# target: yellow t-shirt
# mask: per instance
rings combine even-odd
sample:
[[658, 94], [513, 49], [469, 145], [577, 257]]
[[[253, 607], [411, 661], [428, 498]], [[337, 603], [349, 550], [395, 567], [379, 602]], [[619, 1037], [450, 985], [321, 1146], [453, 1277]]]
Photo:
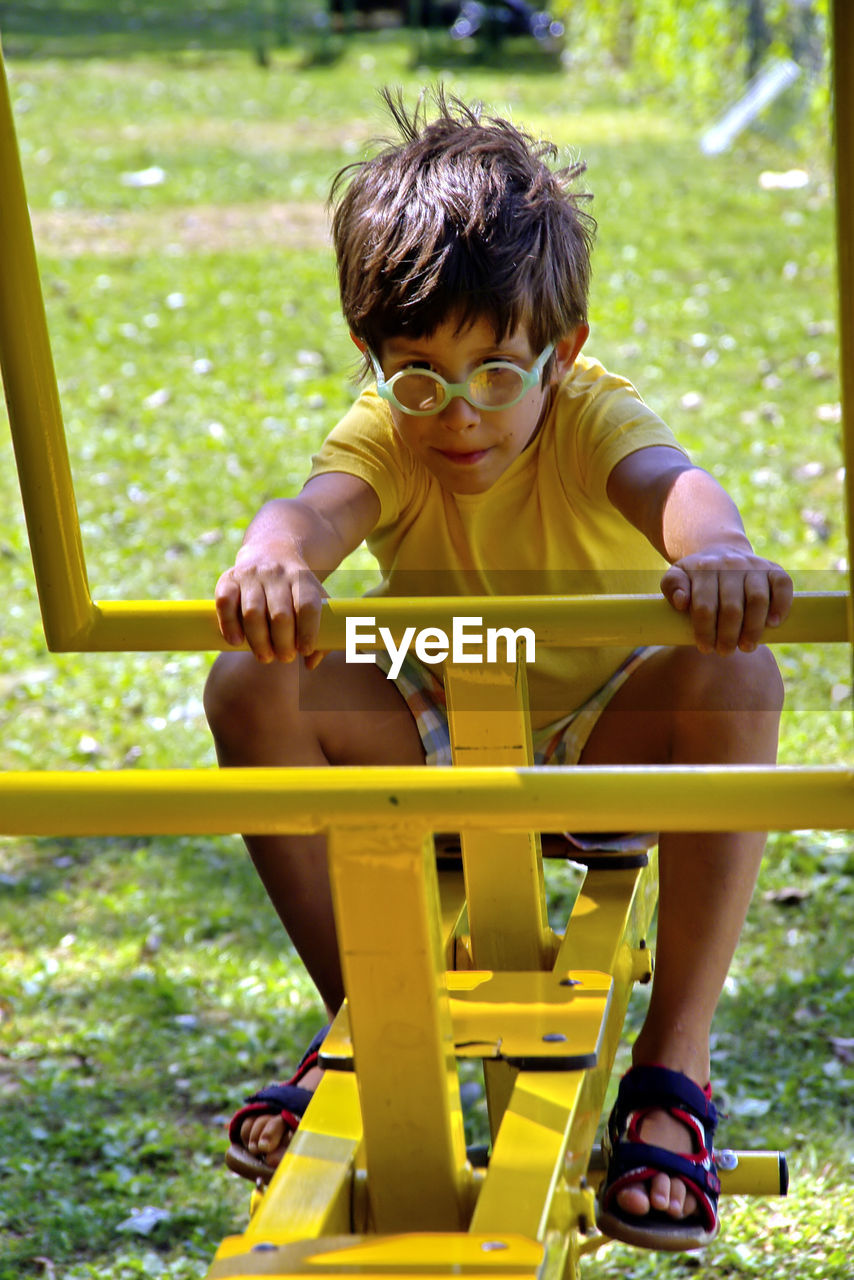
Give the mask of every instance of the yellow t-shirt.
[[[367, 542], [384, 575], [380, 595], [566, 595], [656, 591], [666, 561], [608, 500], [605, 487], [615, 463], [639, 449], [657, 444], [680, 448], [669, 429], [644, 403], [629, 381], [608, 372], [593, 358], [580, 356], [557, 390], [539, 433], [489, 490], [475, 495], [449, 493], [397, 436], [387, 404], [372, 389], [366, 390], [328, 437], [313, 461], [311, 476], [340, 471], [363, 478], [375, 491], [381, 504], [380, 517]], [[537, 645], [535, 662], [528, 670], [533, 728], [537, 729], [574, 710], [602, 686], [631, 649], [552, 649]]]

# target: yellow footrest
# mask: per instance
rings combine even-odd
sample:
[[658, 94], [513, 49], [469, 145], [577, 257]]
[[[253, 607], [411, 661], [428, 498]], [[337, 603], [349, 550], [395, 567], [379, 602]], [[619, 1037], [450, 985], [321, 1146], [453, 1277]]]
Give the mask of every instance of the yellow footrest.
[[[614, 980], [608, 974], [593, 970], [574, 970], [564, 975], [547, 972], [495, 972], [482, 970], [450, 971], [445, 975], [452, 1018], [455, 1051], [459, 1058], [501, 1059], [522, 1070], [580, 1070], [597, 1064]], [[353, 1048], [346, 1005], [338, 1015], [321, 1049], [321, 1061], [328, 1068], [348, 1070], [353, 1068]]]
[[[786, 1154], [780, 1151], [738, 1151], [730, 1149], [715, 1150], [715, 1158], [721, 1185], [721, 1194], [728, 1195], [787, 1196], [789, 1176]], [[601, 1148], [597, 1144], [592, 1149], [588, 1173], [590, 1184], [597, 1187], [605, 1172], [605, 1160]]]

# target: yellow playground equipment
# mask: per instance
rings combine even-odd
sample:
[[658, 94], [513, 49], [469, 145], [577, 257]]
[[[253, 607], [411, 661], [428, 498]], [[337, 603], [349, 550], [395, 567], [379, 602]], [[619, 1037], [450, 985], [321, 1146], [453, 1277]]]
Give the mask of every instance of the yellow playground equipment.
[[[11, 835], [203, 834], [251, 831], [327, 832], [347, 999], [322, 1049], [327, 1072], [267, 1192], [256, 1192], [247, 1230], [222, 1242], [209, 1273], [211, 1280], [253, 1276], [466, 1277], [575, 1279], [582, 1256], [603, 1242], [595, 1230], [593, 1197], [599, 1173], [595, 1139], [632, 984], [652, 974], [648, 935], [657, 891], [655, 849], [616, 861], [594, 853], [566, 929], [555, 933], [545, 916], [541, 831], [854, 828], [854, 770], [850, 767], [537, 770], [532, 766], [523, 669], [455, 666], [447, 673], [456, 768], [451, 770], [343, 769], [6, 773], [0, 776], [0, 833]], [[0, 74], [0, 357], [48, 646], [54, 650], [170, 650], [222, 648], [210, 602], [92, 602], [89, 588], [5, 77]], [[534, 626], [540, 644], [688, 643], [688, 624], [660, 599], [624, 598], [370, 601], [369, 611], [398, 635], [404, 623], [449, 628], [453, 614], [479, 614], [487, 625]], [[842, 386], [848, 509], [854, 511], [854, 262], [854, 83], [854, 8], [837, 0], [833, 7]], [[798, 597], [789, 622], [768, 640], [839, 642], [854, 637], [851, 592]], [[487, 1163], [465, 1149], [457, 1061], [483, 1058], [492, 1144]], [[780, 1153], [725, 1152], [719, 1157], [725, 1193], [780, 1194], [786, 1187]], [[326, 606], [321, 646], [344, 648], [344, 618], [364, 612], [365, 601], [332, 601]], [[435, 856], [435, 834], [461, 831], [459, 857]]]

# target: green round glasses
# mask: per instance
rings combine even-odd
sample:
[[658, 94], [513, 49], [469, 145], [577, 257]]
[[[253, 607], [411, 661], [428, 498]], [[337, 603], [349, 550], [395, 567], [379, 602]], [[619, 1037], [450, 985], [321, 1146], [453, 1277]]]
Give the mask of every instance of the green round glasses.
[[549, 343], [529, 371], [509, 361], [501, 360], [488, 361], [476, 367], [464, 382], [450, 383], [432, 370], [413, 367], [404, 368], [386, 380], [376, 355], [367, 350], [376, 374], [378, 395], [403, 412], [415, 416], [428, 416], [439, 412], [458, 395], [478, 409], [495, 410], [512, 407], [537, 385], [547, 361], [554, 350], [554, 343]]

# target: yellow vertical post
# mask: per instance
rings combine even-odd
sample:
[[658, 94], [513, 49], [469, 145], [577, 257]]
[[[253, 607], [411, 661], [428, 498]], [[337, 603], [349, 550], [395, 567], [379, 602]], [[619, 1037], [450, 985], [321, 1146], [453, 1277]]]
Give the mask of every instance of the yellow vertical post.
[[75, 637], [85, 634], [95, 610], [90, 596], [66, 442], [20, 162], [5, 67], [0, 54], [0, 362], [46, 636], [49, 648], [69, 648]]
[[371, 1224], [378, 1232], [461, 1230], [466, 1215], [469, 1176], [440, 925], [439, 894], [432, 837], [415, 827], [372, 827], [330, 830], [329, 865], [361, 1107]]
[[836, 192], [841, 394], [848, 546], [849, 582], [848, 604], [850, 637], [854, 637], [854, 420], [854, 265], [854, 77], [854, 7], [849, 0], [834, 0], [832, 18], [834, 132], [836, 176]]
[[[476, 968], [495, 970], [533, 970], [549, 967], [553, 956], [553, 942], [548, 925], [539, 832], [462, 831], [462, 849], [472, 955]], [[514, 665], [493, 663], [488, 665], [449, 664], [444, 673], [454, 765], [528, 766], [534, 763], [525, 665], [519, 657]], [[492, 1136], [496, 1136], [517, 1074], [507, 1063], [484, 1064], [488, 1114]]]
[[[466, 893], [474, 963], [479, 968], [499, 970], [548, 968], [553, 957], [553, 940], [548, 928], [539, 833], [462, 832]], [[487, 665], [450, 664], [444, 673], [454, 764], [462, 766], [532, 766], [533, 759], [525, 668], [521, 661], [515, 665], [494, 663]]]

